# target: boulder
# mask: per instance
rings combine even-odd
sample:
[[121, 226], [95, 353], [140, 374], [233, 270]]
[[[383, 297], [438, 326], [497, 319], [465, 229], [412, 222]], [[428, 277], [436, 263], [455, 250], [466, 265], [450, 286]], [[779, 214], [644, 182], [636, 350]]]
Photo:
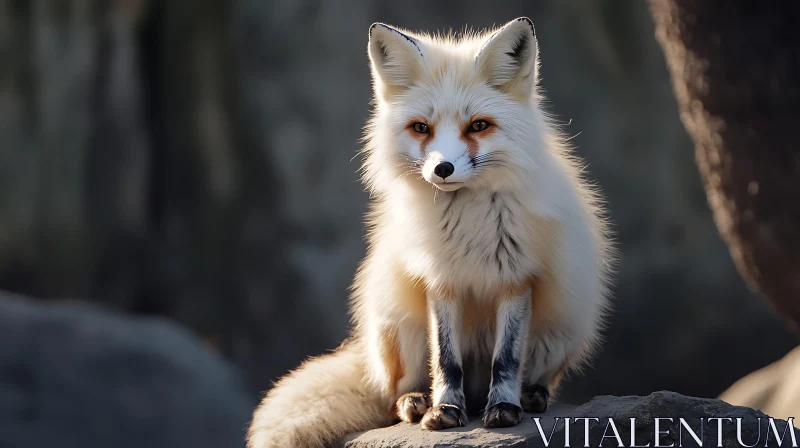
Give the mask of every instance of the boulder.
[[0, 292], [0, 447], [40, 447], [79, 448], [104, 447], [127, 448], [211, 448], [244, 446], [244, 432], [254, 403], [246, 393], [235, 370], [202, 345], [200, 341], [178, 325], [161, 318], [136, 318], [106, 311], [78, 302], [53, 305]]
[[[423, 431], [419, 425], [402, 424], [353, 435], [342, 443], [345, 448], [499, 447], [565, 447], [567, 436], [571, 447], [585, 447], [588, 433], [588, 446], [631, 447], [632, 436], [637, 447], [697, 446], [714, 447], [719, 446], [718, 421], [713, 419], [722, 418], [721, 442], [724, 447], [751, 446], [778, 446], [768, 415], [749, 408], [733, 406], [720, 400], [688, 397], [672, 392], [657, 392], [647, 396], [599, 396], [580, 406], [556, 403], [544, 414], [525, 414], [521, 423], [515, 427], [500, 429], [484, 429], [479, 419], [473, 419], [467, 427], [439, 432]], [[774, 419], [775, 428], [783, 440], [782, 446], [794, 446], [786, 421]], [[737, 437], [737, 418], [741, 418], [741, 444]], [[796, 441], [800, 442], [800, 430], [793, 429]], [[686, 426], [703, 443], [699, 445]], [[565, 419], [569, 419], [569, 431], [567, 435]], [[586, 425], [586, 418], [590, 419], [587, 434]], [[656, 427], [660, 432], [656, 443]], [[630, 418], [637, 419], [632, 426]], [[614, 428], [620, 439], [615, 438]]]
[[781, 359], [742, 378], [721, 394], [719, 398], [734, 405], [752, 407], [768, 414], [779, 418], [800, 417], [800, 346]]

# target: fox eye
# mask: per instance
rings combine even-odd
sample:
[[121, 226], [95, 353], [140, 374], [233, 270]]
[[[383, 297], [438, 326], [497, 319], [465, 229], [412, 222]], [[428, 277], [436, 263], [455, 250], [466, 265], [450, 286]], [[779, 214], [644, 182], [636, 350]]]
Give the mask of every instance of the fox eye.
[[477, 120], [473, 122], [472, 122], [469, 127], [468, 132], [480, 132], [486, 130], [490, 125], [488, 121], [484, 120]]
[[414, 131], [418, 133], [427, 134], [429, 133], [429, 128], [426, 124], [419, 122], [415, 123], [414, 123], [412, 127], [413, 127]]

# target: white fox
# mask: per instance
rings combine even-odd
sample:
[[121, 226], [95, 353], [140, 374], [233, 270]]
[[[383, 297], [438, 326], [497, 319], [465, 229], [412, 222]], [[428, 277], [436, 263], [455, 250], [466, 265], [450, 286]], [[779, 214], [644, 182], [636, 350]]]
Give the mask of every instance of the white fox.
[[351, 337], [334, 352], [308, 361], [278, 382], [256, 410], [248, 435], [249, 448], [323, 447], [352, 432], [383, 426], [402, 419], [432, 430], [463, 426], [470, 415], [481, 414], [486, 428], [519, 424], [522, 411], [543, 413], [563, 374], [584, 364], [596, 349], [609, 305], [608, 288], [614, 254], [596, 192], [582, 181], [580, 163], [569, 155], [565, 141], [542, 110], [538, 88], [538, 47], [531, 20], [521, 17], [494, 31], [460, 38], [414, 34], [377, 23], [371, 26], [368, 48], [374, 83], [376, 109], [367, 127], [363, 175], [372, 199], [369, 217], [368, 252], [356, 275], [351, 304], [354, 326]]

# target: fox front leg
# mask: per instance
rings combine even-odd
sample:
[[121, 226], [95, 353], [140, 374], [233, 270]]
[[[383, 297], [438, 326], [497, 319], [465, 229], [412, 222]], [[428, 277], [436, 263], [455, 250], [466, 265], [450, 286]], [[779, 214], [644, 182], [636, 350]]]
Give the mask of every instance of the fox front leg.
[[437, 430], [463, 426], [468, 422], [463, 389], [463, 373], [460, 347], [461, 331], [461, 306], [457, 301], [428, 294], [428, 304], [431, 351], [431, 361], [433, 381], [432, 386], [432, 407], [428, 409], [421, 422], [423, 429]]
[[522, 364], [521, 359], [525, 348], [532, 304], [530, 294], [519, 297], [503, 300], [498, 307], [496, 326], [496, 340], [493, 354], [490, 391], [486, 408], [484, 412], [483, 421], [485, 427], [505, 427], [517, 425], [521, 420], [522, 409], [520, 400], [522, 375]]
[[426, 347], [427, 340], [425, 319], [419, 322], [406, 319], [405, 323], [398, 329], [396, 338], [398, 351], [401, 358], [400, 363], [403, 367], [404, 376], [397, 381], [396, 392], [397, 399], [395, 406], [396, 413], [401, 421], [412, 423], [419, 422], [431, 405], [429, 392], [430, 386], [428, 358]]

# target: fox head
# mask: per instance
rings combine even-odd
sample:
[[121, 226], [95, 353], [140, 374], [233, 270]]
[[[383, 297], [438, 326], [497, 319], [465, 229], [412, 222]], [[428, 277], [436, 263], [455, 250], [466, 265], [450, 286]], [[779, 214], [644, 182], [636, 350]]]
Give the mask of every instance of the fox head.
[[388, 188], [395, 182], [428, 183], [443, 191], [453, 191], [462, 188], [484, 188], [501, 189], [515, 177], [529, 175], [525, 168], [534, 165], [529, 148], [544, 137], [539, 131], [542, 122], [535, 99], [538, 70], [538, 48], [532, 21], [527, 18], [519, 18], [494, 31], [462, 38], [425, 36], [400, 30], [381, 23], [370, 26], [368, 52], [371, 63], [376, 109], [367, 131], [365, 174], [368, 184], [374, 189]]

